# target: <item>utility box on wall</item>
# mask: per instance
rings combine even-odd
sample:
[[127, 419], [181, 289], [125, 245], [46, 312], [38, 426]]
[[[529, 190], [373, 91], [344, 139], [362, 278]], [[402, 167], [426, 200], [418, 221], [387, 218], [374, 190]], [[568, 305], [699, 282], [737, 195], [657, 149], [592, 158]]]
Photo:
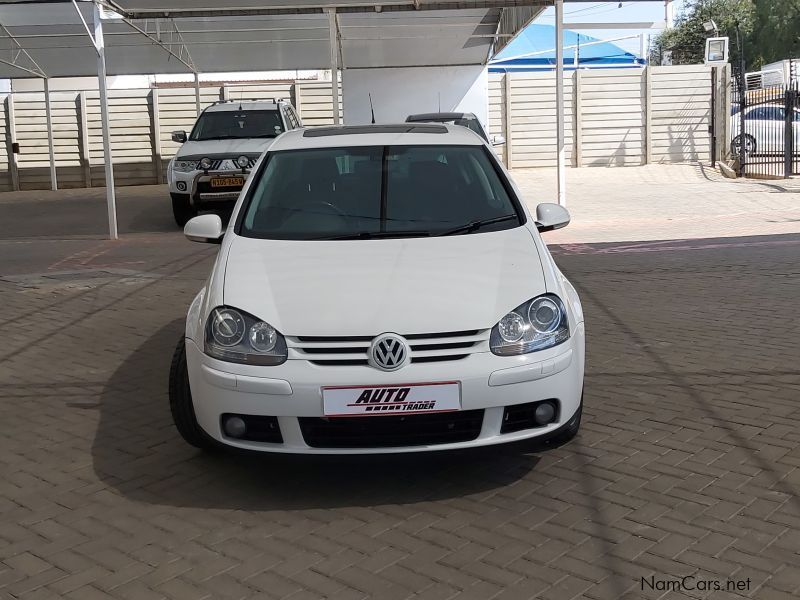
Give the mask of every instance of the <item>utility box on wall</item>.
[[417, 113], [440, 112], [473, 112], [486, 128], [488, 117], [488, 75], [485, 66], [475, 66], [344, 69], [342, 77], [344, 121], [347, 125], [369, 124], [372, 119], [370, 104], [371, 97], [376, 123], [403, 123], [408, 115]]

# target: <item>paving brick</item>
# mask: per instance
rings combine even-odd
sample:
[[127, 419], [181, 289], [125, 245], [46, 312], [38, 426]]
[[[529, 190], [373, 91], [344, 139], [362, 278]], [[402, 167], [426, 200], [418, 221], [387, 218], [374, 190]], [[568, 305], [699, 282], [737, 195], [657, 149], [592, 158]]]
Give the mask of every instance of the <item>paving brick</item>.
[[[797, 268], [800, 223], [795, 192], [775, 193], [758, 183], [707, 181], [693, 166], [674, 169], [578, 170], [571, 193], [572, 226], [546, 235], [557, 262], [581, 292], [588, 325], [584, 425], [572, 443], [541, 453], [524, 449], [453, 457], [381, 457], [370, 465], [346, 458], [320, 463], [277, 458], [206, 456], [182, 444], [170, 420], [165, 387], [170, 357], [188, 305], [205, 278], [216, 248], [189, 244], [171, 225], [163, 188], [128, 190], [119, 195], [123, 213], [133, 207], [156, 232], [124, 234], [122, 240], [62, 239], [59, 206], [47, 194], [30, 200], [40, 210], [35, 233], [24, 223], [8, 226], [20, 212], [19, 200], [0, 198], [0, 295], [3, 335], [0, 363], [0, 596], [39, 599], [307, 598], [366, 599], [536, 598], [609, 600], [698, 596], [642, 592], [639, 579], [652, 574], [665, 579], [693, 573], [753, 579], [751, 598], [781, 600], [799, 595], [800, 475], [800, 379], [796, 366], [797, 327], [773, 316], [794, 314], [800, 291]], [[520, 180], [538, 199], [543, 172], [520, 173]], [[45, 282], [41, 274], [72, 269], [71, 279]], [[101, 269], [128, 268], [128, 272], [101, 276]]]

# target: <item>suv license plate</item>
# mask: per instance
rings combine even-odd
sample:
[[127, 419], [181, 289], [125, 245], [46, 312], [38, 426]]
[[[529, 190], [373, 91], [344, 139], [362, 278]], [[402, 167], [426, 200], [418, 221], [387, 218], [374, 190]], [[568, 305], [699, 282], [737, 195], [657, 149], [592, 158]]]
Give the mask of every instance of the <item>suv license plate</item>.
[[324, 416], [372, 416], [445, 412], [461, 410], [459, 382], [440, 382], [435, 383], [368, 386], [322, 387]]
[[213, 178], [209, 181], [212, 188], [221, 187], [244, 186], [244, 178], [238, 177], [219, 177], [217, 178]]

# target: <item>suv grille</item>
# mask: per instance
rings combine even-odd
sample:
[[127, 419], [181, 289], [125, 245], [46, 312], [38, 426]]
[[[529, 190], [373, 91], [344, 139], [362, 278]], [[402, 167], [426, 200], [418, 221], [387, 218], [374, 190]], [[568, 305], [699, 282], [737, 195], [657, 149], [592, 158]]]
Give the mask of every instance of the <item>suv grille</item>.
[[[235, 166], [235, 160], [241, 155], [237, 155], [226, 159], [221, 158], [217, 159], [212, 159], [212, 164], [209, 170], [218, 170], [224, 160], [228, 160], [232, 161]], [[246, 168], [250, 169], [254, 166], [258, 159], [251, 157]], [[237, 165], [237, 171], [239, 169]]]
[[400, 447], [441, 444], [470, 441], [478, 438], [482, 426], [484, 409], [412, 415], [368, 416], [329, 418], [303, 417], [297, 418], [305, 443], [312, 447], [323, 448], [357, 448]]
[[[325, 366], [348, 366], [367, 365], [369, 348], [375, 336], [339, 336], [333, 337], [311, 336], [287, 337], [290, 359], [305, 359], [316, 365]], [[438, 362], [460, 360], [474, 353], [488, 350], [488, 330], [470, 330], [455, 332], [420, 334], [412, 334], [403, 336], [409, 344], [412, 363]]]

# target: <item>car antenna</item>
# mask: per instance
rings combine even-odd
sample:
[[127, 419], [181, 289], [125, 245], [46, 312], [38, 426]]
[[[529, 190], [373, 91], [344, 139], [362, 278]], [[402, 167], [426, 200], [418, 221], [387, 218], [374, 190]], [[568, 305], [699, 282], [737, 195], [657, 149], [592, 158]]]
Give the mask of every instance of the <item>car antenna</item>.
[[439, 90], [438, 95], [438, 108], [437, 112], [441, 112], [441, 93]]
[[370, 104], [371, 114], [371, 123], [374, 124], [376, 123], [373, 105], [371, 97], [371, 93], [368, 93], [369, 100]]

